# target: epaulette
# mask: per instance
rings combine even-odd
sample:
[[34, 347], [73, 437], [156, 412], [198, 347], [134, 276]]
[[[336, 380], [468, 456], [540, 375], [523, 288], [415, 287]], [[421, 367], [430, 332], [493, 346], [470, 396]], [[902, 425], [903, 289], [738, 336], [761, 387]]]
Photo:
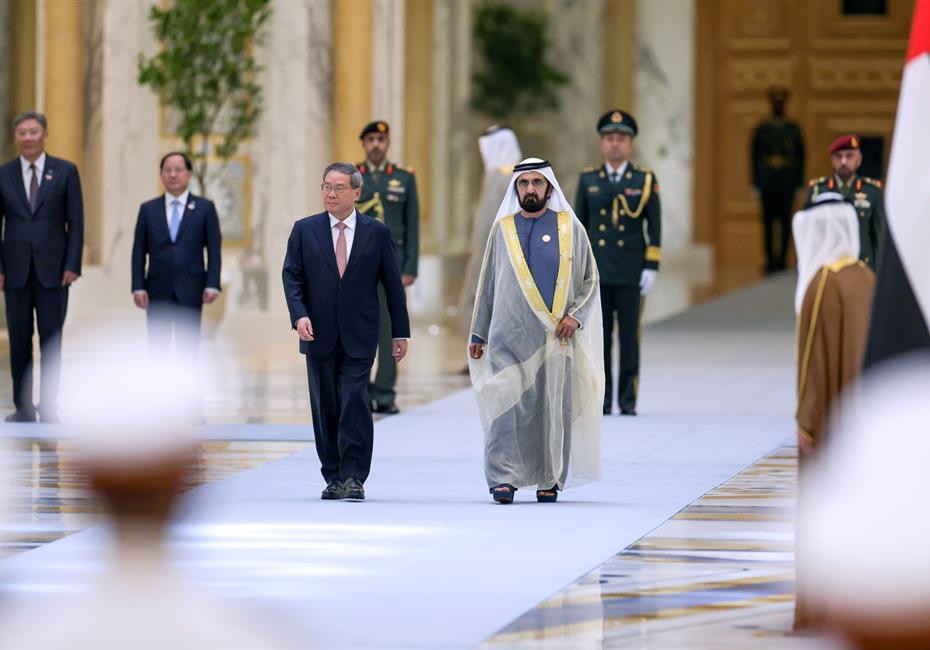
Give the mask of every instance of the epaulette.
[[823, 176], [818, 178], [812, 179], [809, 182], [809, 187], [814, 187], [814, 186], [824, 182], [827, 180], [827, 176]]
[[404, 171], [410, 174], [414, 174], [414, 169], [410, 166], [406, 166], [399, 163], [394, 163], [394, 167], [400, 171]]
[[630, 166], [632, 170], [637, 171], [644, 174], [651, 174], [655, 175], [654, 169], [642, 166], [631, 163]]
[[583, 168], [581, 173], [589, 173], [597, 171], [598, 167], [594, 166], [591, 166]]
[[882, 181], [868, 177], [860, 177], [864, 182], [872, 185], [878, 188], [882, 188]]

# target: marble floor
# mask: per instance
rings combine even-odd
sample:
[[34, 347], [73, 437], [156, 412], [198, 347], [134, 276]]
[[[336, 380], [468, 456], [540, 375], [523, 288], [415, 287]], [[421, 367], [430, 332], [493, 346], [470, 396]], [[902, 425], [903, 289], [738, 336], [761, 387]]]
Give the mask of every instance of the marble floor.
[[[170, 547], [174, 565], [209, 596], [258, 610], [297, 639], [296, 647], [460, 647], [821, 648], [822, 641], [787, 636], [793, 591], [792, 526], [795, 461], [791, 435], [793, 315], [791, 309], [792, 277], [780, 277], [684, 311], [736, 282], [735, 277], [685, 271], [650, 303], [645, 333], [639, 419], [605, 419], [605, 481], [567, 492], [556, 509], [493, 507], [482, 485], [480, 430], [462, 359], [458, 317], [452, 310], [424, 312], [415, 318], [414, 351], [398, 380], [402, 414], [376, 423], [376, 465], [368, 484], [369, 502], [355, 509], [319, 503], [303, 366], [288, 336], [265, 340], [277, 317], [246, 314], [216, 327], [206, 339], [205, 354], [221, 371], [205, 399], [201, 452]], [[0, 522], [0, 594], [40, 601], [50, 593], [84, 595], [104, 556], [108, 538], [96, 505], [74, 464], [65, 432], [54, 426], [4, 426], [12, 484]], [[122, 315], [127, 328], [139, 328], [137, 314]], [[556, 536], [558, 552], [538, 541]]]

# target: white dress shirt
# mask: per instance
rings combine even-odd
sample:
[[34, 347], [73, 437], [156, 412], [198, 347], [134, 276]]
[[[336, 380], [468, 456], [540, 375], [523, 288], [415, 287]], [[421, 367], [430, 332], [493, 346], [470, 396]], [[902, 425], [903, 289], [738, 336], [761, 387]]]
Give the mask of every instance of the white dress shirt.
[[[357, 213], [354, 209], [352, 214], [343, 221], [348, 226], [344, 229], [346, 244], [346, 250], [347, 254], [346, 259], [347, 263], [350, 258], [357, 221]], [[340, 231], [337, 225], [340, 221], [330, 213], [327, 213], [329, 217], [334, 250], [335, 251]], [[392, 340], [410, 340], [407, 338], [395, 338]]]
[[189, 196], [189, 190], [185, 190], [182, 194], [176, 197], [169, 192], [165, 192], [165, 207], [166, 219], [170, 233], [171, 221], [171, 217], [173, 209], [172, 203], [176, 200], [179, 202], [179, 212], [180, 216], [179, 227], [183, 219]]
[[[354, 210], [344, 221], [347, 227], [345, 229], [346, 250], [347, 254], [346, 258], [347, 262], [350, 258], [357, 221], [357, 212]], [[328, 212], [334, 249], [335, 250], [340, 231], [336, 226], [340, 221]]]
[[28, 200], [32, 176], [32, 172], [30, 169], [30, 165], [34, 164], [36, 168], [36, 179], [40, 188], [43, 181], [44, 170], [46, 161], [46, 154], [43, 152], [34, 163], [30, 163], [26, 158], [20, 156], [24, 186], [27, 198]]
[[624, 161], [618, 169], [614, 169], [609, 162], [605, 162], [606, 170], [608, 175], [608, 179], [612, 181], [613, 174], [617, 174], [617, 179], [622, 178], [623, 175], [628, 166], [628, 161]]

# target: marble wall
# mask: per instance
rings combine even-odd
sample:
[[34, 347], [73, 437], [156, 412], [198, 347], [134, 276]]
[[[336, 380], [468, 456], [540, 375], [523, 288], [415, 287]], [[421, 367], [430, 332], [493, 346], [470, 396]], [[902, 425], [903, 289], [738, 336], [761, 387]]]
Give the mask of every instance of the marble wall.
[[134, 227], [140, 203], [158, 194], [160, 190], [157, 167], [159, 152], [158, 129], [159, 110], [156, 96], [148, 89], [137, 85], [137, 55], [141, 51], [149, 55], [157, 51], [157, 44], [148, 27], [149, 2], [121, 2], [113, 0], [98, 4], [90, 32], [95, 40], [90, 48], [94, 80], [88, 75], [92, 96], [88, 102], [91, 111], [85, 117], [92, 165], [82, 178], [89, 200], [84, 209], [100, 210], [94, 232], [85, 233], [88, 241], [97, 242], [93, 256], [86, 256], [83, 277], [74, 287], [69, 307], [69, 322], [107, 311], [133, 313], [130, 291], [130, 261]]
[[274, 3], [268, 39], [257, 56], [265, 68], [261, 82], [265, 90], [264, 109], [256, 135], [249, 147], [253, 163], [252, 224], [252, 245], [246, 249], [225, 251], [224, 264], [228, 269], [229, 294], [226, 298], [229, 310], [271, 309], [283, 311], [283, 302], [280, 298], [280, 275], [289, 234], [295, 220], [322, 210], [319, 187], [325, 166], [331, 161], [332, 15], [328, 2], [278, 0]]
[[667, 254], [688, 248], [692, 241], [693, 127], [694, 41], [695, 0], [636, 0], [636, 67], [634, 77], [634, 114], [638, 120], [640, 133], [636, 141], [635, 160], [654, 169], [660, 181], [663, 224], [662, 250]]

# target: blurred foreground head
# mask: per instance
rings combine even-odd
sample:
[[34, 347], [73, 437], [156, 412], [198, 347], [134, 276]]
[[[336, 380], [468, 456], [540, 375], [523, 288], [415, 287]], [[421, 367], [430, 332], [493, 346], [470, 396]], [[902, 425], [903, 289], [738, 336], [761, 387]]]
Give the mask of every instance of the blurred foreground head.
[[804, 566], [798, 590], [821, 615], [827, 627], [845, 637], [855, 648], [907, 650], [930, 647], [930, 527], [925, 510], [930, 499], [927, 463], [930, 455], [930, 355], [923, 353], [879, 367], [865, 378], [860, 390], [837, 415], [834, 435], [806, 476], [798, 523], [798, 564]]
[[95, 335], [83, 345], [86, 357], [68, 363], [63, 370], [72, 377], [62, 385], [70, 387], [62, 397], [62, 423], [73, 436], [81, 465], [86, 469], [91, 487], [99, 494], [117, 532], [124, 532], [125, 527], [134, 525], [152, 529], [163, 528], [170, 518], [176, 497], [184, 483], [185, 469], [190, 466], [195, 450], [190, 423], [199, 401], [198, 373], [196, 368], [171, 355], [151, 355], [143, 341], [131, 340], [119, 332], [111, 331]]

